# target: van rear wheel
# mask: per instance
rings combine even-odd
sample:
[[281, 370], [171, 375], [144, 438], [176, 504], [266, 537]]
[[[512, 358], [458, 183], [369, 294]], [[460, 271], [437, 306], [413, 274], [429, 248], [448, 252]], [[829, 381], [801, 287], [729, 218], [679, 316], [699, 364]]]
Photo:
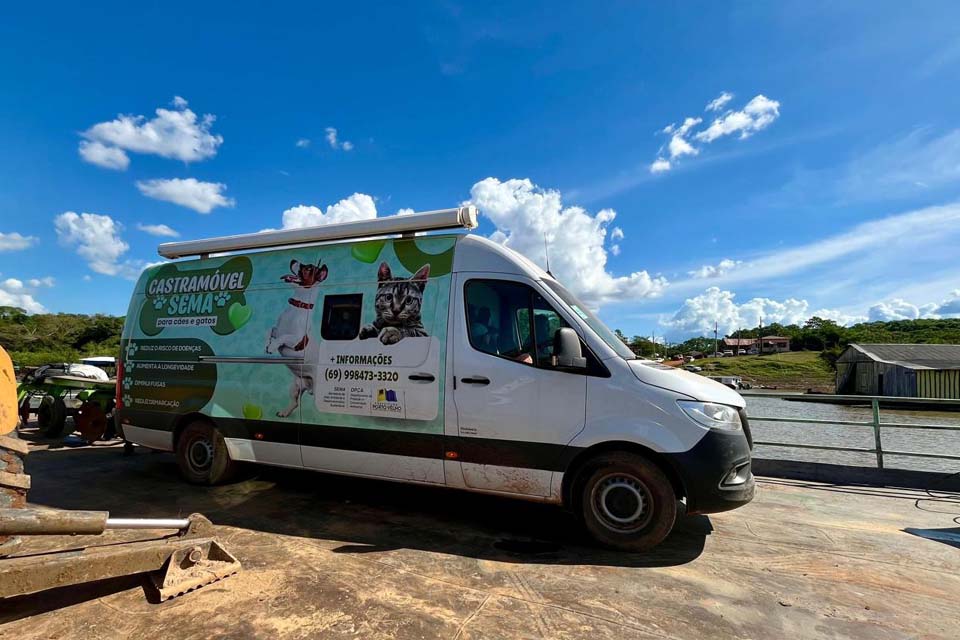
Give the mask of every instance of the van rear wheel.
[[178, 464], [182, 475], [189, 482], [193, 484], [214, 485], [224, 483], [230, 480], [236, 472], [238, 463], [230, 459], [223, 437], [213, 425], [204, 421], [195, 421], [185, 427], [177, 441], [176, 451]]
[[626, 551], [644, 551], [653, 548], [665, 539], [673, 529], [677, 514], [677, 498], [671, 482], [655, 464], [639, 455], [627, 453], [611, 453], [602, 455], [589, 462], [583, 471], [579, 495], [581, 516], [585, 526], [593, 538], [604, 545]]

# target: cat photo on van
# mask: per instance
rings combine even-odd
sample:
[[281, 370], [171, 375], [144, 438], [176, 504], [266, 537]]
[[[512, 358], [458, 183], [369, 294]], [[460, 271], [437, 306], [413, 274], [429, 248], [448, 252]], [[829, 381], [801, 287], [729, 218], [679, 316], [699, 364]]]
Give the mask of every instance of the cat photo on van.
[[382, 262], [378, 270], [378, 287], [375, 299], [375, 307], [376, 317], [373, 322], [362, 327], [359, 334], [360, 339], [378, 338], [385, 345], [395, 344], [406, 337], [425, 337], [429, 335], [423, 325], [421, 315], [424, 290], [428, 280], [430, 267], [429, 263], [420, 267], [414, 275], [408, 279], [394, 279], [388, 263]]

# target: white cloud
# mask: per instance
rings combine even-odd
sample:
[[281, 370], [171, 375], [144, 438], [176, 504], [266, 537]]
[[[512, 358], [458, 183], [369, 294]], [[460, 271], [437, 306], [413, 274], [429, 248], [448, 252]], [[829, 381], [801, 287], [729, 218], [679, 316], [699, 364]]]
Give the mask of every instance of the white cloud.
[[699, 141], [709, 143], [721, 137], [735, 133], [739, 133], [741, 139], [745, 139], [755, 132], [762, 130], [774, 122], [779, 116], [780, 102], [771, 100], [762, 95], [755, 96], [741, 111], [729, 111], [713, 121], [707, 129], [696, 134], [695, 139]]
[[334, 149], [341, 149], [345, 151], [351, 151], [354, 147], [353, 143], [349, 141], [340, 141], [338, 137], [338, 130], [333, 127], [327, 127], [325, 130], [325, 137], [330, 147]]
[[713, 278], [722, 276], [743, 263], [730, 259], [723, 259], [716, 265], [702, 265], [699, 269], [687, 272], [691, 278]]
[[551, 271], [591, 305], [659, 295], [667, 284], [666, 279], [651, 276], [644, 270], [624, 276], [616, 276], [606, 271], [607, 251], [604, 246], [607, 238], [607, 227], [617, 216], [612, 209], [604, 209], [592, 215], [580, 206], [563, 207], [560, 191], [540, 188], [527, 179], [499, 180], [491, 177], [476, 183], [472, 188], [470, 202], [478, 206], [481, 213], [491, 220], [498, 228], [489, 238], [516, 250], [544, 267], [544, 236], [549, 246]]
[[716, 98], [706, 105], [705, 110], [708, 111], [720, 111], [733, 99], [733, 94], [724, 91]]
[[650, 172], [655, 174], [665, 172], [671, 170], [671, 165], [670, 161], [664, 158], [657, 158], [654, 162], [650, 164], [649, 168]]
[[310, 146], [311, 140], [307, 138], [301, 138], [296, 141], [295, 145], [299, 148], [306, 148]]
[[960, 289], [951, 291], [947, 298], [937, 302], [932, 302], [918, 305], [907, 301], [901, 298], [896, 298], [873, 305], [868, 310], [869, 321], [882, 321], [909, 320], [925, 318], [934, 319], [948, 317], [960, 317]]
[[373, 198], [367, 194], [355, 193], [353, 195], [327, 207], [326, 211], [316, 206], [301, 205], [285, 210], [282, 215], [283, 229], [297, 228], [362, 220], [377, 218], [376, 206]]
[[0, 252], [11, 251], [16, 251], [26, 249], [37, 243], [38, 239], [33, 236], [25, 236], [17, 232], [5, 233], [0, 232]]
[[765, 298], [754, 298], [742, 304], [737, 304], [733, 292], [714, 287], [710, 287], [701, 294], [686, 300], [681, 307], [671, 318], [661, 321], [662, 325], [670, 328], [680, 335], [712, 335], [716, 322], [721, 334], [728, 334], [740, 328], [750, 328], [757, 327], [762, 319], [765, 326], [774, 323], [788, 324], [801, 323], [809, 317], [807, 301], [791, 298], [781, 301]]
[[16, 307], [24, 310], [29, 313], [43, 313], [47, 311], [45, 307], [33, 297], [31, 293], [24, 285], [22, 281], [14, 278], [9, 278], [0, 282], [0, 306], [5, 306]]
[[105, 168], [123, 171], [127, 169], [130, 162], [129, 158], [123, 149], [105, 145], [98, 141], [93, 141], [85, 140], [80, 142], [79, 147], [79, 154], [85, 161]]
[[61, 244], [67, 247], [74, 247], [78, 255], [86, 260], [90, 269], [97, 273], [134, 279], [138, 276], [144, 265], [142, 261], [120, 260], [130, 247], [121, 237], [122, 226], [107, 215], [67, 211], [55, 217], [55, 229]]
[[235, 200], [226, 197], [223, 193], [227, 187], [222, 183], [201, 182], [193, 178], [181, 179], [155, 179], [137, 182], [137, 187], [144, 195], [156, 199], [172, 202], [204, 214], [208, 213], [217, 207], [231, 207], [235, 206]]
[[154, 236], [163, 237], [179, 237], [180, 233], [167, 225], [163, 224], [148, 224], [138, 223], [137, 229]]
[[829, 319], [843, 326], [851, 326], [855, 324], [866, 322], [868, 319], [867, 315], [851, 314], [838, 309], [827, 309], [825, 308], [816, 310], [810, 314], [810, 317], [817, 317], [825, 319]]
[[823, 308], [810, 312], [807, 300], [790, 298], [780, 301], [767, 298], [754, 298], [742, 304], [736, 304], [734, 292], [711, 286], [700, 294], [686, 300], [677, 312], [669, 318], [661, 320], [660, 324], [671, 329], [677, 336], [712, 335], [716, 321], [721, 334], [727, 334], [741, 328], [756, 328], [762, 318], [764, 326], [776, 322], [782, 324], [802, 324], [811, 317], [818, 317], [832, 320], [844, 326], [850, 326], [861, 322], [908, 320], [928, 318], [960, 317], [960, 289], [954, 290], [945, 298], [937, 302], [917, 304], [898, 298], [880, 302], [871, 306], [866, 314]]
[[671, 138], [668, 147], [670, 159], [674, 160], [685, 155], [697, 155], [699, 151], [687, 142], [680, 133], [675, 133]]
[[216, 116], [205, 114], [201, 119], [187, 107], [187, 101], [178, 96], [173, 99], [174, 109], [157, 108], [153, 119], [147, 120], [145, 116], [139, 116], [120, 114], [115, 120], [98, 123], [80, 134], [85, 140], [80, 143], [80, 155], [89, 162], [113, 169], [125, 169], [129, 162], [126, 152], [156, 155], [185, 162], [194, 162], [215, 156], [223, 140], [222, 136], [210, 132]]
[[869, 317], [871, 321], [910, 320], [920, 318], [922, 313], [919, 307], [902, 299], [896, 298], [885, 302], [881, 302], [870, 307], [869, 312]]
[[48, 288], [55, 286], [55, 281], [54, 277], [50, 276], [46, 276], [41, 278], [33, 278], [28, 281], [28, 285], [33, 288], [47, 287]]
[[[686, 117], [680, 126], [671, 124], [663, 128], [660, 133], [669, 136], [669, 141], [661, 147], [655, 160], [648, 168], [650, 173], [654, 174], [667, 172], [675, 166], [674, 161], [685, 156], [694, 156], [699, 155], [701, 148], [694, 145], [692, 141], [708, 144], [721, 137], [738, 132], [742, 140], [772, 124], [779, 115], [779, 102], [767, 98], [761, 94], [749, 101], [742, 110], [729, 110], [718, 117], [705, 129], [694, 133], [694, 129], [702, 123], [702, 117]], [[723, 92], [706, 106], [706, 111], [721, 111], [733, 98], [732, 94]]]
[[675, 133], [680, 135], [685, 136], [696, 126], [702, 123], [702, 118], [698, 117], [686, 117], [682, 125], [677, 129], [676, 129]]
[[[621, 227], [614, 227], [610, 234], [610, 240], [615, 243], [624, 239], [625, 235]], [[615, 256], [621, 255], [621, 246], [618, 244], [612, 244], [610, 248], [610, 253]]]

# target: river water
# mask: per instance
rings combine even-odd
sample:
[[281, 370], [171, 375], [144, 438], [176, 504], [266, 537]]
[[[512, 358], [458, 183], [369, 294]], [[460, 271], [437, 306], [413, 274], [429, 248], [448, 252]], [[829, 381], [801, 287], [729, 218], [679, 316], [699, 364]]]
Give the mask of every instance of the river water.
[[[793, 418], [872, 422], [872, 411], [869, 406], [859, 407], [789, 401], [777, 397], [745, 397], [748, 415], [754, 440], [874, 449], [874, 434], [872, 426], [817, 425], [796, 423], [764, 422], [759, 417]], [[960, 461], [905, 457], [886, 453], [893, 450], [900, 451], [960, 455], [960, 431], [948, 431], [895, 428], [881, 428], [884, 467], [943, 472], [960, 472]], [[756, 457], [876, 467], [876, 456], [872, 453], [821, 451], [762, 445], [758, 445], [753, 452]], [[880, 409], [880, 421], [915, 424], [948, 424], [960, 427], [960, 412], [940, 412]]]

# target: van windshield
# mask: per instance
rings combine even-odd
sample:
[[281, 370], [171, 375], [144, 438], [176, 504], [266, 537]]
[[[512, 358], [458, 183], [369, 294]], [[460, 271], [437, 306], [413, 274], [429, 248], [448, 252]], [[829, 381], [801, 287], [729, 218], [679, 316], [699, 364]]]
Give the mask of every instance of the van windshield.
[[557, 296], [561, 298], [574, 313], [578, 316], [609, 346], [620, 356], [626, 359], [636, 359], [636, 355], [594, 314], [590, 310], [562, 285], [555, 281], [544, 279], [543, 281]]

